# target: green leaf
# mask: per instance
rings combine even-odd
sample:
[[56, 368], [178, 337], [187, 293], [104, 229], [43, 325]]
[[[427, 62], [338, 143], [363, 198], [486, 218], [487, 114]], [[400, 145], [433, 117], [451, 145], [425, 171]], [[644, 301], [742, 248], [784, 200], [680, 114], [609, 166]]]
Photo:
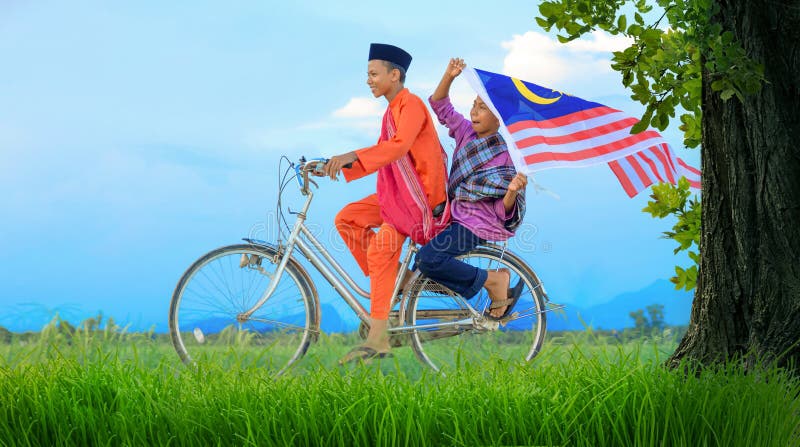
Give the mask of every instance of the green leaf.
[[628, 86], [630, 85], [633, 80], [633, 73], [629, 70], [628, 70], [623, 73], [623, 86], [627, 87]]
[[672, 282], [676, 285], [676, 289], [678, 290], [685, 287], [687, 279], [686, 272], [680, 266], [675, 266], [676, 276], [672, 278]]
[[617, 26], [620, 30], [624, 32], [627, 28], [627, 19], [625, 15], [620, 15], [617, 21]]
[[632, 126], [630, 133], [632, 134], [636, 134], [641, 132], [647, 129], [649, 125], [649, 118], [648, 121], [640, 120], [639, 122]]
[[650, 125], [651, 126], [657, 129], [660, 129], [662, 125], [661, 121], [663, 117], [660, 113], [657, 113], [651, 118]]
[[547, 18], [551, 18], [554, 15], [555, 11], [555, 5], [551, 2], [543, 2], [539, 7], [539, 11], [541, 15]]
[[571, 22], [566, 25], [565, 30], [571, 35], [569, 36], [573, 36], [580, 33], [581, 29], [580, 25], [574, 22]]
[[549, 30], [550, 26], [549, 22], [546, 20], [540, 17], [536, 17], [535, 19], [538, 25], [545, 30]]
[[727, 31], [721, 35], [721, 43], [726, 46], [731, 44], [734, 38], [733, 32]]
[[720, 96], [723, 101], [726, 101], [730, 99], [733, 95], [739, 93], [732, 89], [728, 89], [723, 91], [722, 92]]
[[637, 24], [633, 24], [628, 27], [627, 33], [631, 36], [636, 37], [640, 36], [643, 31], [643, 27]]
[[717, 79], [711, 83], [711, 87], [713, 91], [719, 91], [723, 89], [727, 83], [727, 80], [723, 79]]
[[652, 28], [647, 28], [649, 29], [644, 30], [641, 35], [641, 39], [648, 45], [654, 46], [657, 45], [660, 40], [661, 30]]

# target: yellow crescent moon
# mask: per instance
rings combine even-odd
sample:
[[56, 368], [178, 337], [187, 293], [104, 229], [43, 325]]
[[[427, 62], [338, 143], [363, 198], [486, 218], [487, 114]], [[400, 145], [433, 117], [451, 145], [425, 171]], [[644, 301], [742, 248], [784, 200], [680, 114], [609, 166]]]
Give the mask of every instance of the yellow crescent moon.
[[552, 104], [558, 101], [562, 95], [559, 91], [559, 96], [554, 98], [545, 98], [538, 95], [534, 93], [524, 85], [524, 83], [518, 79], [511, 77], [512, 81], [517, 89], [525, 98], [534, 103], [544, 105]]

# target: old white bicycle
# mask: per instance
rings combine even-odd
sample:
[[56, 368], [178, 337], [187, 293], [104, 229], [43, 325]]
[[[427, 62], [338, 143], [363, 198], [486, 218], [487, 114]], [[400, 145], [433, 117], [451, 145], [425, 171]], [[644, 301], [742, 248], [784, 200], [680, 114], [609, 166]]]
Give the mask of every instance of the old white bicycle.
[[[365, 334], [369, 323], [368, 312], [355, 295], [369, 299], [369, 291], [362, 289], [305, 225], [314, 198], [313, 187], [317, 184], [308, 178], [310, 170], [322, 170], [326, 159], [307, 160], [301, 158], [297, 163], [290, 163], [281, 180], [278, 197], [278, 214], [285, 186], [295, 179], [305, 200], [284, 243], [273, 243], [247, 238], [244, 243], [217, 248], [199, 258], [182, 275], [172, 295], [169, 313], [169, 326], [172, 342], [181, 359], [189, 364], [224, 353], [234, 353], [242, 363], [264, 367], [280, 375], [301, 358], [320, 334], [321, 310], [317, 287], [300, 261], [302, 257], [321, 274], [361, 321], [361, 335]], [[437, 371], [475, 362], [487, 362], [494, 358], [531, 361], [540, 351], [546, 332], [545, 312], [558, 307], [551, 304], [538, 276], [521, 258], [502, 245], [487, 243], [460, 257], [463, 261], [483, 269], [509, 269], [512, 286], [523, 285], [522, 296], [504, 321], [495, 321], [483, 315], [491, 302], [485, 290], [468, 300], [409, 268], [418, 247], [411, 241], [406, 247], [394, 289], [395, 298], [390, 315], [390, 339], [393, 346], [410, 345], [419, 360]]]

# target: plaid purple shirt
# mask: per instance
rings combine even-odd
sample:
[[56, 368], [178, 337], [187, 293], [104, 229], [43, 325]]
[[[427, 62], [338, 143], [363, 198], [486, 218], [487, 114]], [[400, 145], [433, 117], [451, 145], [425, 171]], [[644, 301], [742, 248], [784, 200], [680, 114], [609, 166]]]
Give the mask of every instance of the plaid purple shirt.
[[[476, 202], [487, 199], [502, 199], [507, 192], [509, 184], [516, 174], [515, 167], [506, 165], [496, 166], [485, 166], [500, 154], [507, 152], [507, 147], [502, 137], [498, 134], [494, 134], [487, 137], [471, 140], [454, 156], [448, 183], [448, 192], [451, 202], [461, 201], [470, 202]], [[517, 211], [511, 218], [505, 221], [504, 226], [510, 231], [514, 231], [520, 224], [525, 212], [525, 204], [524, 191], [520, 191], [517, 195], [515, 204]]]
[[[511, 237], [515, 234], [506, 228], [505, 223], [517, 215], [516, 205], [511, 211], [506, 212], [501, 198], [496, 199], [487, 199], [476, 202], [456, 201], [451, 203], [452, 220], [459, 223], [481, 238], [490, 241], [502, 241]], [[441, 124], [447, 127], [450, 137], [454, 138], [456, 145], [452, 159], [457, 156], [466, 144], [477, 138], [470, 121], [454, 109], [448, 97], [437, 101], [428, 100], [431, 106]], [[486, 163], [484, 167], [505, 166], [513, 166], [509, 154], [505, 152]]]

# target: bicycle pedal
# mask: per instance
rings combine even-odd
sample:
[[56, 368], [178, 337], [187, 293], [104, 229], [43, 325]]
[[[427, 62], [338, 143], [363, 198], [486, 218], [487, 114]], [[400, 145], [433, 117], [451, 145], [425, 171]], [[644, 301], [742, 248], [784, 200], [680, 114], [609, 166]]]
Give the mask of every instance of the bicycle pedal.
[[489, 318], [485, 318], [479, 323], [478, 327], [483, 330], [489, 331], [493, 331], [499, 329], [500, 323], [500, 321], [493, 320], [487, 319]]
[[508, 323], [510, 321], [519, 317], [519, 312], [513, 312], [506, 317], [498, 321], [499, 325], [505, 327]]

